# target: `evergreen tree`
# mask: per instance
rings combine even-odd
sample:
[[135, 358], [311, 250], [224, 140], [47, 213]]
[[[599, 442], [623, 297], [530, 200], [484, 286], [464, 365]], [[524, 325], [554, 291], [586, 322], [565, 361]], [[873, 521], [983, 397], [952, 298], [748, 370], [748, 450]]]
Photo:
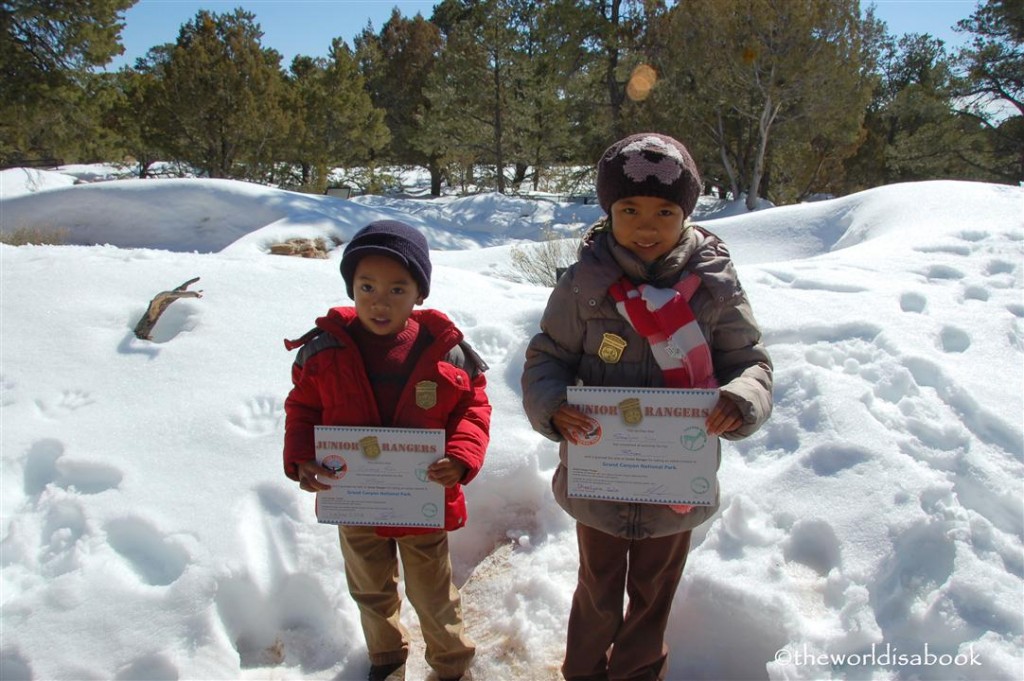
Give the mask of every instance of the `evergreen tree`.
[[283, 107], [284, 81], [278, 52], [261, 46], [262, 31], [251, 13], [238, 9], [232, 13], [219, 15], [202, 10], [181, 28], [176, 44], [168, 49], [166, 60], [157, 64], [159, 87], [154, 103], [158, 123], [163, 131], [163, 147], [174, 159], [186, 162], [212, 178], [260, 179], [270, 173], [287, 131], [287, 122]]
[[745, 193], [748, 208], [754, 208], [758, 196], [770, 196], [778, 202], [791, 201], [826, 186], [842, 159], [856, 151], [864, 109], [870, 95], [870, 84], [861, 65], [864, 27], [856, 0], [719, 0], [701, 4], [698, 12], [692, 3], [678, 5], [669, 11], [668, 22], [658, 37], [658, 64], [664, 76], [656, 88], [652, 116], [659, 116], [664, 130], [688, 140], [696, 131], [699, 149], [708, 159], [708, 179], [717, 179], [736, 196]]
[[988, 0], [969, 18], [958, 23], [959, 29], [974, 34], [971, 43], [960, 52], [959, 62], [965, 73], [957, 94], [968, 99], [967, 111], [992, 135], [998, 156], [992, 168], [1005, 182], [1024, 182], [1024, 0]]
[[290, 132], [284, 158], [290, 159], [298, 168], [300, 175], [298, 180], [299, 188], [321, 193], [325, 190], [329, 171], [326, 159], [322, 153], [324, 149], [324, 132], [328, 127], [327, 118], [328, 110], [326, 103], [328, 98], [325, 83], [326, 60], [299, 55], [293, 59], [287, 79], [288, 95], [285, 99], [285, 107], [289, 115]]
[[374, 106], [367, 90], [365, 81], [359, 70], [355, 55], [341, 39], [335, 39], [332, 43], [329, 59], [325, 75], [327, 90], [331, 98], [327, 104], [329, 109], [326, 142], [330, 154], [329, 159], [332, 164], [348, 167], [358, 164], [372, 163], [389, 142], [390, 134], [385, 123], [385, 111]]
[[374, 107], [352, 52], [340, 38], [332, 41], [328, 60], [300, 56], [293, 60], [289, 81], [291, 93], [287, 107], [291, 113], [291, 130], [285, 156], [301, 168], [301, 185], [319, 194], [325, 191], [331, 168], [372, 163], [387, 143], [389, 136], [384, 121], [384, 112]]
[[565, 58], [572, 59], [561, 63], [571, 77], [562, 87], [569, 108], [570, 124], [578, 146], [575, 156], [578, 163], [591, 164], [614, 141], [643, 127], [642, 116], [634, 104], [629, 91], [632, 74], [651, 58], [646, 42], [663, 15], [665, 3], [661, 0], [555, 0], [544, 14], [565, 37]]
[[77, 161], [92, 152], [83, 143], [101, 136], [98, 104], [103, 98], [105, 81], [90, 74], [92, 68], [104, 65], [123, 50], [120, 40], [122, 14], [137, 0], [5, 0], [0, 5], [0, 26], [4, 35], [0, 41], [0, 127], [0, 165], [59, 157]]
[[155, 161], [172, 158], [163, 151], [164, 138], [158, 115], [159, 81], [158, 65], [166, 62], [171, 45], [151, 48], [146, 57], [138, 59], [134, 68], [123, 68], [113, 75], [113, 84], [119, 95], [107, 118], [107, 125], [118, 134], [121, 146], [127, 156], [136, 162], [139, 178], [148, 178], [150, 168]]
[[469, 171], [478, 163], [493, 167], [494, 188], [504, 194], [506, 181], [505, 173], [511, 147], [511, 132], [515, 127], [510, 120], [511, 83], [518, 65], [516, 54], [518, 38], [512, 16], [512, 8], [508, 0], [444, 0], [435, 10], [435, 22], [441, 27], [445, 40], [440, 58], [428, 81], [429, 116], [416, 144], [423, 150], [443, 157]]
[[430, 104], [425, 92], [425, 85], [439, 56], [442, 42], [439, 29], [419, 15], [411, 19], [404, 18], [396, 8], [377, 36], [369, 26], [356, 40], [356, 54], [374, 105], [385, 111], [385, 123], [391, 134], [391, 142], [383, 153], [386, 158], [395, 163], [421, 166], [429, 171], [431, 178], [431, 195], [440, 196], [443, 167], [441, 153], [435, 145], [420, 145]]
[[983, 170], [992, 152], [990, 141], [976, 121], [955, 110], [953, 103], [955, 81], [951, 63], [942, 41], [925, 34], [908, 34], [897, 40], [887, 36], [882, 44], [878, 63], [875, 93], [865, 119], [866, 137], [864, 144], [848, 162], [850, 173], [845, 189], [852, 191], [889, 183], [939, 178], [992, 180], [993, 175]]
[[515, 172], [512, 182], [517, 190], [526, 178], [526, 173], [532, 169], [532, 187], [537, 191], [543, 170], [552, 164], [568, 160], [576, 143], [571, 137], [571, 128], [568, 124], [570, 103], [566, 93], [579, 48], [567, 42], [560, 20], [560, 3], [556, 2], [541, 5], [527, 0], [516, 0], [511, 3], [514, 25], [519, 35], [509, 101], [512, 110], [510, 143]]
[[468, 170], [476, 164], [493, 167], [493, 183], [498, 192], [505, 192], [509, 179], [517, 191], [532, 168], [534, 187], [538, 186], [540, 169], [553, 163], [572, 160], [577, 141], [571, 117], [571, 80], [580, 69], [581, 42], [567, 38], [565, 17], [580, 16], [566, 11], [576, 4], [570, 0], [539, 4], [524, 0], [446, 1], [436, 6], [432, 21], [441, 30], [444, 42], [440, 57], [428, 83], [426, 125], [418, 138], [420, 146], [437, 149], [448, 160]]

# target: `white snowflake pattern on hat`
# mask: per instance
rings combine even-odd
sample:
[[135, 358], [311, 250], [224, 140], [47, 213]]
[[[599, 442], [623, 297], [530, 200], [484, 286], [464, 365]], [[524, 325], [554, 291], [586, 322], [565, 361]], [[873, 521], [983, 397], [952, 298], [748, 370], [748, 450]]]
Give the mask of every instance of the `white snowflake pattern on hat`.
[[[623, 167], [624, 174], [635, 182], [642, 182], [652, 176], [662, 184], [670, 185], [676, 181], [682, 173], [685, 162], [680, 152], [674, 146], [655, 136], [648, 136], [637, 140], [623, 147], [620, 153], [626, 157]], [[642, 152], [652, 151], [664, 156], [656, 162], [649, 160]]]

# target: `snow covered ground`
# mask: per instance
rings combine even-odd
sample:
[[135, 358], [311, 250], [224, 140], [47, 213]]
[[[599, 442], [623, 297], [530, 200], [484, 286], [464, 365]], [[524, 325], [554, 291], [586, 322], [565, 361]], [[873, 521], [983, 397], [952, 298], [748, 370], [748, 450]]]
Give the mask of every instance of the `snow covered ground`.
[[[365, 196], [353, 201], [291, 193], [237, 182], [205, 180], [124, 180], [75, 185], [67, 174], [13, 170], [0, 172], [0, 231], [30, 227], [68, 230], [68, 246], [0, 246], [0, 375], [1, 679], [363, 679], [367, 666], [356, 610], [347, 594], [334, 528], [314, 522], [313, 500], [280, 472], [283, 409], [292, 358], [281, 339], [301, 335], [330, 305], [347, 304], [335, 250], [328, 261], [268, 256], [268, 244], [294, 235], [347, 238], [371, 219], [395, 216], [425, 230], [435, 264], [430, 305], [449, 313], [490, 365], [489, 394], [495, 409], [491, 446], [483, 473], [467, 489], [470, 525], [451, 536], [456, 578], [463, 587], [468, 628], [480, 646], [472, 674], [477, 681], [556, 679], [576, 567], [575, 533], [548, 489], [556, 446], [532, 432], [520, 408], [519, 378], [525, 344], [536, 330], [549, 291], [509, 277], [511, 244], [539, 238], [546, 229], [569, 237], [598, 216], [598, 208], [486, 195], [415, 202]], [[1020, 188], [975, 183], [931, 182], [889, 186], [834, 200], [706, 221], [729, 243], [776, 364], [775, 415], [757, 435], [725, 446], [720, 476], [722, 511], [698, 530], [670, 623], [671, 679], [1019, 679], [1024, 677], [1024, 298], [1024, 195]], [[158, 323], [153, 343], [137, 340], [131, 332], [152, 296], [198, 276], [203, 298], [175, 301]], [[408, 679], [429, 678], [417, 650]], [[703, 200], [697, 216], [730, 212]]]

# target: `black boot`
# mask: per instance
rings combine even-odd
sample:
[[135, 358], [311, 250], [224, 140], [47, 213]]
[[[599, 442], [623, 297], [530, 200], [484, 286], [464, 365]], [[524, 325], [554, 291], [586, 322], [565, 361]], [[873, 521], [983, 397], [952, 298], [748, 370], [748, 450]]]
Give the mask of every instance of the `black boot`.
[[405, 675], [405, 662], [392, 663], [381, 665], [372, 665], [367, 678], [370, 681], [404, 681]]

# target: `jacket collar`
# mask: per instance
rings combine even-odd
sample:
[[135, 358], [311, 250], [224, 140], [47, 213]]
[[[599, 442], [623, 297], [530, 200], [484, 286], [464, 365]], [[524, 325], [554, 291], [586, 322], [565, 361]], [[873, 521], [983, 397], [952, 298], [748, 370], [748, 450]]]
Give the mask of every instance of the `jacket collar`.
[[696, 224], [687, 223], [678, 243], [673, 250], [649, 265], [616, 242], [611, 232], [610, 224], [606, 218], [593, 225], [584, 236], [580, 247], [579, 260], [589, 273], [580, 284], [583, 295], [599, 299], [607, 293], [608, 288], [624, 274], [637, 283], [644, 282], [659, 286], [670, 286], [680, 279], [683, 269], [696, 273], [706, 285], [717, 291], [723, 286], [735, 290], [735, 278], [727, 249], [717, 236]]
[[[420, 309], [412, 311], [412, 318], [420, 324], [437, 342], [442, 344], [445, 352], [463, 340], [463, 334], [445, 314], [435, 309]], [[319, 317], [316, 321], [316, 326], [330, 333], [343, 343], [350, 344], [352, 339], [347, 327], [357, 319], [356, 309], [351, 306], [331, 308], [325, 316]]]

